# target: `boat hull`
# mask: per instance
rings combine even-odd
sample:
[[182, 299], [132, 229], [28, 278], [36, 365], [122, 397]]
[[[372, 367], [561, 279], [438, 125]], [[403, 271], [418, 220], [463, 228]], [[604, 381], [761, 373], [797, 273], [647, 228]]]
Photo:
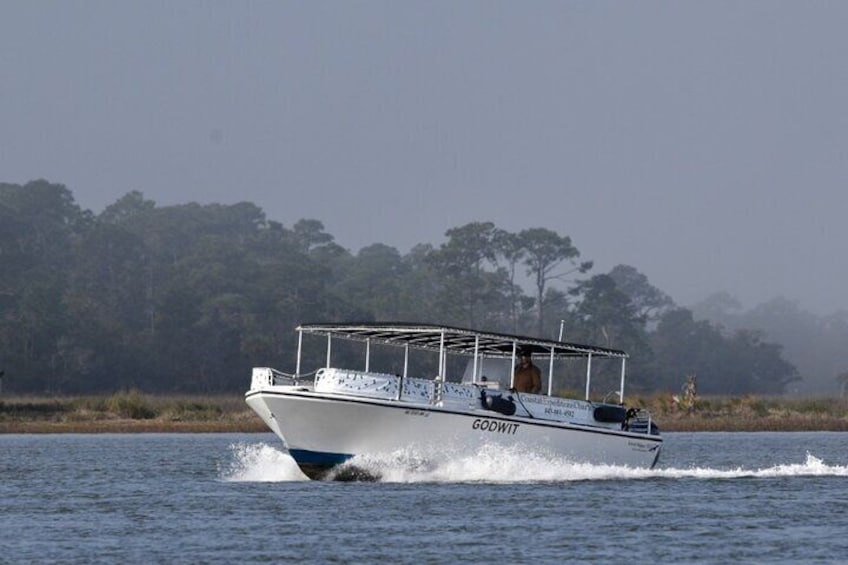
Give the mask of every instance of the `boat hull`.
[[633, 433], [601, 427], [578, 425], [535, 418], [508, 416], [484, 409], [457, 410], [434, 406], [320, 393], [292, 386], [291, 390], [271, 390], [251, 391], [246, 396], [247, 402], [283, 442], [304, 473], [311, 478], [321, 478], [331, 469], [357, 455], [389, 455], [410, 447], [423, 454], [472, 453], [484, 444], [515, 447], [583, 463], [650, 468], [657, 463], [663, 441], [659, 436]]

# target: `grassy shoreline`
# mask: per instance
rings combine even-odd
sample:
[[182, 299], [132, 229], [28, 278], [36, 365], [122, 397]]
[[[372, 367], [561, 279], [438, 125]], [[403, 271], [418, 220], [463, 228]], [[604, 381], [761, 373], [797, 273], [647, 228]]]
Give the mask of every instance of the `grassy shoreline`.
[[[0, 434], [21, 433], [255, 433], [268, 431], [264, 424], [245, 403], [242, 395], [180, 395], [162, 396], [130, 391], [111, 395], [47, 397], [9, 396], [0, 397]], [[848, 399], [833, 397], [699, 397], [693, 412], [680, 410], [667, 395], [631, 398], [629, 405], [647, 407], [664, 432], [685, 431], [848, 431]]]
[[152, 395], [133, 390], [109, 395], [44, 397], [24, 396], [0, 396], [0, 434], [19, 433], [193, 433], [258, 432], [268, 431], [266, 426], [245, 403], [242, 395]]

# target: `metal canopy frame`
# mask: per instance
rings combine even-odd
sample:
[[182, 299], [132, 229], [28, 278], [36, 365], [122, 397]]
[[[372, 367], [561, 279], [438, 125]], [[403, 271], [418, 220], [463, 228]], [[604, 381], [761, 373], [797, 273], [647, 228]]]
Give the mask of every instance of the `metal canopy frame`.
[[[447, 353], [474, 357], [476, 378], [477, 357], [510, 358], [513, 366], [519, 353], [527, 351], [533, 354], [543, 354], [549, 357], [552, 366], [554, 359], [586, 358], [587, 362], [585, 399], [589, 400], [592, 361], [593, 357], [621, 359], [621, 381], [618, 393], [621, 403], [624, 396], [626, 352], [619, 350], [501, 333], [483, 332], [457, 327], [426, 324], [415, 324], [399, 322], [389, 323], [348, 323], [330, 324], [314, 323], [302, 324], [296, 328], [298, 335], [297, 363], [296, 374], [300, 374], [302, 338], [304, 333], [327, 337], [327, 367], [330, 367], [332, 338], [336, 337], [353, 341], [366, 342], [366, 373], [369, 369], [371, 343], [378, 343], [404, 348], [404, 378], [406, 378], [409, 348], [439, 352], [439, 374], [435, 380], [443, 382]], [[551, 395], [551, 380], [547, 395]]]
[[434, 351], [444, 350], [449, 353], [471, 356], [476, 354], [491, 357], [509, 358], [513, 356], [515, 346], [520, 350], [528, 350], [535, 355], [540, 354], [551, 355], [555, 358], [595, 357], [608, 358], [628, 358], [627, 354], [620, 350], [507, 334], [477, 331], [469, 329], [447, 326], [424, 324], [394, 323], [366, 323], [314, 324], [309, 323], [298, 326], [297, 331], [309, 334], [323, 335], [358, 341], [364, 341]]

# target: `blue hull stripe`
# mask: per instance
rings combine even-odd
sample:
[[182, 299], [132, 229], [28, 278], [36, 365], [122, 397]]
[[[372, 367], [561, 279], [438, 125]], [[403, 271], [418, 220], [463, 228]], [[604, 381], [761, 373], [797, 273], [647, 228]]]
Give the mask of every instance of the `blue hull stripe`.
[[324, 467], [331, 467], [343, 463], [352, 457], [352, 455], [346, 454], [321, 452], [297, 449], [289, 450], [289, 452], [293, 459], [300, 465], [306, 465]]

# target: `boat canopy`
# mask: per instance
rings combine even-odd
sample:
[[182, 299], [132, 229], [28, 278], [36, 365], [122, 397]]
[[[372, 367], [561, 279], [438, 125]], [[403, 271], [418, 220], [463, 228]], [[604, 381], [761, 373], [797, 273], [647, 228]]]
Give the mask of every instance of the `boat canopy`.
[[317, 324], [309, 323], [298, 326], [298, 332], [373, 343], [378, 343], [410, 348], [472, 356], [507, 358], [513, 357], [516, 351], [528, 351], [535, 355], [550, 356], [554, 359], [585, 357], [626, 359], [629, 355], [620, 350], [515, 335], [481, 331], [441, 325], [384, 322], [378, 323], [362, 323]]

